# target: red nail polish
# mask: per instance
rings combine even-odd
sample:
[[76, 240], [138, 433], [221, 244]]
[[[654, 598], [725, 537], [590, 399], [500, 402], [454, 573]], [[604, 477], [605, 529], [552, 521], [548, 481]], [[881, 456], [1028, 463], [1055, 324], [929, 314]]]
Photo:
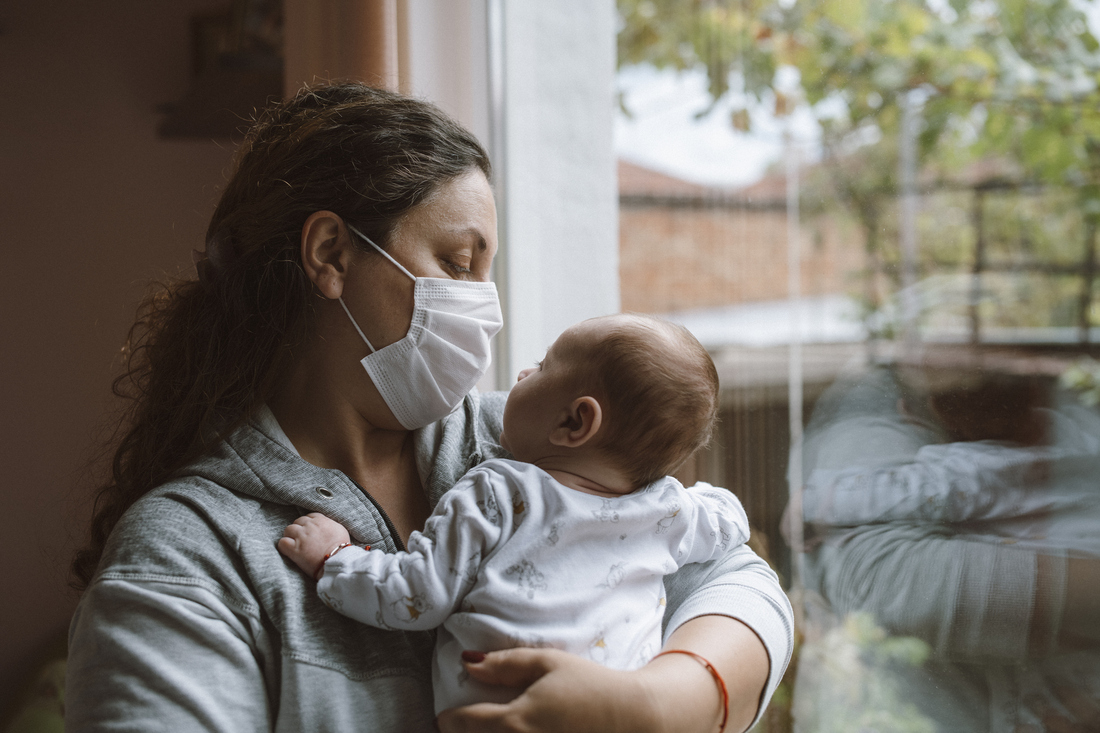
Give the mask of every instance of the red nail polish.
[[461, 659], [465, 662], [473, 664], [480, 663], [486, 658], [486, 654], [479, 651], [467, 650], [462, 652]]

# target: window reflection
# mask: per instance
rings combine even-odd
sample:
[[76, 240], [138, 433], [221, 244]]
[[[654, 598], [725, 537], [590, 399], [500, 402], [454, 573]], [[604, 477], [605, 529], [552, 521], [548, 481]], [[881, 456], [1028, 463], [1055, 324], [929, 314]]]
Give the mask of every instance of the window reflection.
[[[1100, 657], [1094, 649], [1096, 617], [1066, 603], [1080, 591], [1100, 593], [1100, 587], [1073, 588], [1072, 559], [1100, 557], [1100, 491], [1100, 413], [1035, 366], [1060, 366], [1059, 360], [975, 353], [968, 349], [934, 350], [926, 360], [873, 367], [834, 383], [816, 404], [804, 441], [805, 592], [806, 638], [796, 684], [796, 717], [814, 722], [805, 729], [820, 730], [903, 710], [927, 730], [1047, 730], [1057, 720], [1082, 726], [1096, 722], [1093, 708], [1100, 699]], [[1093, 642], [1079, 643], [1077, 622], [1084, 622]], [[1090, 700], [1074, 713], [1065, 703]]]
[[[723, 419], [713, 444], [683, 474], [727, 486], [741, 497], [754, 527], [756, 546], [782, 575], [801, 613], [801, 652], [760, 731], [1079, 731], [1100, 729], [1100, 367], [1096, 360], [1100, 306], [1096, 244], [1100, 207], [1100, 7], [1091, 2], [852, 0], [619, 0], [621, 89], [620, 151], [637, 165], [661, 171], [620, 170], [623, 307], [663, 314], [688, 326], [711, 349], [723, 381]], [[720, 118], [727, 137], [714, 136]]]

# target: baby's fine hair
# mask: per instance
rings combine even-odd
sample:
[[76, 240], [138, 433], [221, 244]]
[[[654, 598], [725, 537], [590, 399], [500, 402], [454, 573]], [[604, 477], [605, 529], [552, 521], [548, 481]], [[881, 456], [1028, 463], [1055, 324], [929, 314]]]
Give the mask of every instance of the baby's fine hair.
[[600, 443], [603, 450], [624, 470], [635, 486], [643, 486], [675, 471], [693, 454], [708, 443], [717, 420], [719, 400], [719, 383], [716, 369], [708, 352], [685, 327], [647, 315], [631, 313], [600, 318], [611, 322], [602, 337], [590, 345], [584, 357], [583, 380], [603, 407], [606, 431]]

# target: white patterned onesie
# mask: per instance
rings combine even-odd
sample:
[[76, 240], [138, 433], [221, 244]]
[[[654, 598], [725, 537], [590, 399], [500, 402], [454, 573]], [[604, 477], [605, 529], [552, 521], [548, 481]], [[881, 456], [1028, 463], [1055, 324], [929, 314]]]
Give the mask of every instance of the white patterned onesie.
[[406, 552], [393, 553], [349, 547], [329, 560], [317, 589], [322, 600], [334, 610], [375, 627], [404, 630], [438, 628], [433, 670], [436, 711], [482, 701], [507, 702], [519, 693], [515, 689], [486, 687], [467, 677], [459, 658], [463, 649], [489, 651], [515, 647], [552, 647], [578, 654], [615, 669], [630, 670], [643, 666], [659, 651], [665, 599], [663, 577], [687, 563], [710, 561], [749, 539], [747, 517], [733, 493], [704, 484], [687, 489], [670, 476], [623, 497], [604, 498], [568, 488], [534, 465], [496, 458], [474, 468], [443, 496], [422, 532], [413, 532]]

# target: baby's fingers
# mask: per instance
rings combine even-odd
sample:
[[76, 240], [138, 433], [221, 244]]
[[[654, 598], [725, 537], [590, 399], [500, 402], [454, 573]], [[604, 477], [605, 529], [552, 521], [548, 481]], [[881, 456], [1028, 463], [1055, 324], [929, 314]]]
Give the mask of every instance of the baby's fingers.
[[321, 513], [313, 512], [306, 515], [300, 516], [289, 526], [299, 526], [304, 527], [321, 522], [329, 522], [333, 521]]

